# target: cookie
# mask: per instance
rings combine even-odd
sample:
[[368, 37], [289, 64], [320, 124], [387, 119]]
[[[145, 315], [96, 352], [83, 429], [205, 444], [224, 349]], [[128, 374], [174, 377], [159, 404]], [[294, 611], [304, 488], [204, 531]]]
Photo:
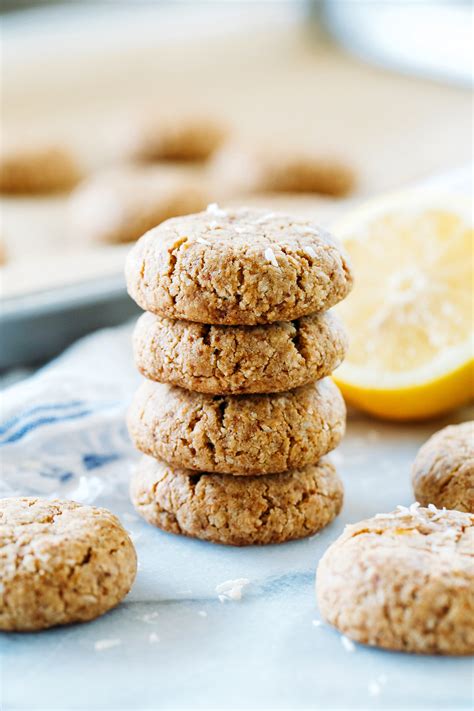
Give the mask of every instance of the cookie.
[[431, 503], [440, 508], [444, 507], [474, 513], [474, 422], [470, 421], [457, 425], [449, 426], [434, 434], [420, 449], [414, 463], [412, 471], [412, 482], [416, 500], [425, 506]]
[[215, 119], [204, 116], [177, 115], [169, 116], [154, 114], [145, 118], [136, 128], [132, 137], [132, 152], [135, 158], [148, 161], [203, 161], [207, 159], [221, 146], [227, 135], [227, 130], [222, 123]]
[[345, 406], [338, 387], [327, 377], [316, 383], [290, 391], [268, 395], [215, 396], [193, 392], [165, 384], [144, 382], [137, 391], [128, 416], [129, 432], [136, 447], [146, 454], [162, 459], [175, 466], [195, 470], [243, 475], [262, 474], [297, 469], [316, 462], [339, 444], [345, 429]]
[[80, 180], [80, 170], [75, 158], [66, 148], [54, 145], [32, 145], [23, 147], [11, 145], [3, 148], [0, 154], [0, 192], [6, 194], [32, 194], [57, 192], [71, 189]]
[[214, 394], [234, 394], [267, 393], [285, 391], [322, 378], [332, 373], [342, 361], [347, 349], [347, 339], [344, 329], [336, 316], [327, 313], [313, 314], [291, 322], [280, 322], [259, 326], [215, 326], [165, 318], [148, 313], [143, 314], [138, 321], [133, 336], [135, 363], [142, 374], [149, 379], [168, 383], [198, 392]]
[[335, 197], [344, 197], [354, 189], [356, 181], [354, 173], [350, 166], [337, 159], [326, 158], [309, 151], [290, 152], [279, 147], [252, 149], [233, 144], [224, 147], [216, 154], [210, 167], [210, 179], [214, 182], [216, 193], [231, 196], [261, 192], [314, 193]]
[[282, 321], [291, 321], [314, 312], [327, 309], [347, 296], [352, 286], [352, 276], [347, 259], [341, 248], [331, 236], [308, 220], [247, 208], [223, 210], [212, 204], [206, 212], [169, 220], [143, 236], [129, 253], [126, 266], [126, 279], [130, 295], [143, 309], [163, 316], [211, 324], [236, 325], [253, 325]]
[[129, 591], [135, 578], [137, 563], [133, 544], [117, 518], [107, 510], [79, 504], [72, 501], [49, 500], [30, 497], [0, 499], [0, 630], [30, 631], [94, 619], [118, 604]]
[[243, 479], [227, 475], [218, 476], [171, 468], [162, 461], [144, 457], [137, 466], [131, 482], [131, 497], [137, 512], [149, 523], [167, 531], [218, 543], [237, 546], [279, 543], [312, 535], [332, 521], [342, 509], [343, 487], [333, 465], [324, 459], [317, 464], [297, 471]]
[[121, 243], [134, 241], [151, 228], [170, 218], [203, 209], [207, 203], [207, 196], [204, 190], [194, 181], [183, 176], [170, 174], [159, 170], [147, 168], [132, 167], [105, 171], [94, 176], [79, 186], [70, 196], [69, 217], [72, 232], [79, 240], [106, 243]]
[[317, 597], [321, 613], [324, 619], [350, 638], [358, 642], [394, 650], [432, 654], [474, 654], [474, 536], [474, 516], [456, 511], [439, 511], [433, 506], [421, 509], [415, 504], [409, 508], [399, 507], [393, 513], [383, 514], [347, 527], [342, 535], [326, 552], [320, 562], [317, 573]]

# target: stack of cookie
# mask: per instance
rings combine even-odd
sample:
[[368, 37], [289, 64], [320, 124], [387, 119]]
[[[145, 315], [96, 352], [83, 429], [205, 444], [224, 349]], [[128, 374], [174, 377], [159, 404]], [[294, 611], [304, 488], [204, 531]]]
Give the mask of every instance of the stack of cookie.
[[146, 380], [137, 392], [129, 414], [129, 430], [136, 447], [146, 454], [133, 475], [131, 493], [136, 510], [149, 522], [165, 530], [225, 544], [244, 545], [280, 542], [313, 534], [336, 516], [342, 505], [342, 485], [332, 464], [323, 457], [340, 443], [345, 427], [345, 404], [337, 388], [328, 377], [345, 355], [346, 337], [340, 324], [327, 309], [346, 297], [353, 280], [345, 256], [332, 238], [309, 221], [251, 209], [223, 210], [212, 204], [206, 212], [168, 220], [141, 237], [127, 259], [126, 274], [130, 296], [148, 312], [139, 319], [134, 336], [135, 360]]

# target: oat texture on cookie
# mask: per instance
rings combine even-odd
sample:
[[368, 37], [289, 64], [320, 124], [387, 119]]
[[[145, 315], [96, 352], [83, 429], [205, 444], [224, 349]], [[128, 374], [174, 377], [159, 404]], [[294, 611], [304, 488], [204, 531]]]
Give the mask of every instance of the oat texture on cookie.
[[341, 511], [343, 487], [333, 465], [323, 457], [340, 443], [345, 429], [345, 405], [339, 390], [328, 376], [343, 360], [348, 344], [342, 324], [327, 310], [349, 293], [353, 276], [343, 251], [328, 233], [307, 220], [247, 208], [227, 210], [212, 204], [206, 212], [170, 220], [143, 236], [127, 258], [126, 275], [129, 294], [148, 312], [140, 318], [133, 337], [136, 366], [147, 379], [137, 391], [129, 411], [128, 428], [135, 446], [145, 454], [132, 477], [131, 496], [136, 509], [148, 522], [166, 531], [229, 545], [277, 543], [314, 534]]
[[437, 509], [434, 505], [424, 508], [415, 503], [409, 508], [401, 506], [391, 513], [383, 514], [347, 527], [342, 535], [325, 553], [319, 564], [316, 583], [318, 604], [323, 618], [352, 640], [365, 644], [396, 650], [419, 653], [465, 655], [474, 653], [474, 630], [472, 624], [474, 613], [474, 516], [464, 512]]
[[69, 500], [49, 500], [31, 497], [17, 498], [0, 499], [0, 631], [31, 631], [94, 619], [118, 604], [130, 590], [136, 574], [137, 562], [133, 544], [117, 518], [107, 510], [79, 504]]
[[420, 449], [413, 465], [412, 474], [412, 482], [416, 500], [425, 506], [431, 504], [440, 508], [444, 507], [474, 513], [474, 421], [469, 421], [461, 424], [448, 426], [433, 435]]
[[126, 278], [130, 296], [145, 310], [166, 317], [217, 325], [252, 325], [294, 320], [317, 311], [324, 311], [346, 297], [352, 287], [352, 275], [347, 258], [341, 247], [330, 234], [310, 221], [260, 210], [242, 209], [223, 210], [212, 204], [207, 211], [169, 220], [145, 234], [132, 249], [126, 262]]

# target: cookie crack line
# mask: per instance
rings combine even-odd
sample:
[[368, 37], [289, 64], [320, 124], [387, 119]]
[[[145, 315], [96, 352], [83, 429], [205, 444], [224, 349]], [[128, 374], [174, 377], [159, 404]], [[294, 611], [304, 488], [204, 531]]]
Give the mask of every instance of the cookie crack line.
[[464, 512], [421, 507], [415, 504], [408, 510], [396, 510], [349, 526], [324, 554], [317, 569], [316, 590], [322, 617], [351, 639], [366, 644], [408, 652], [462, 655], [474, 654], [474, 631], [470, 622], [474, 613], [472, 591], [474, 584], [473, 550], [469, 543], [474, 524], [474, 516]]
[[[252, 477], [244, 481], [230, 475], [199, 474], [199, 480], [191, 470], [174, 469], [159, 461], [145, 456], [135, 471], [131, 486], [132, 499], [137, 510], [148, 522], [162, 529], [217, 543], [239, 545], [276, 543], [310, 535], [329, 523], [339, 512], [342, 501], [342, 486], [331, 463], [323, 461], [317, 465], [282, 474]], [[333, 499], [320, 496], [320, 487], [333, 492]]]
[[32, 631], [60, 625], [91, 620], [117, 605], [130, 589], [136, 573], [136, 555], [132, 542], [117, 518], [107, 510], [79, 504], [71, 501], [49, 500], [33, 497], [13, 497], [0, 499], [0, 520], [9, 533], [1, 545], [3, 554], [0, 558], [0, 629], [6, 631]]
[[[261, 212], [242, 209], [216, 217], [222, 229], [214, 231], [210, 240], [201, 236], [207, 228], [209, 214], [202, 213], [166, 221], [145, 235], [132, 250], [127, 261], [126, 273], [129, 292], [144, 309], [166, 316], [205, 323], [228, 324], [252, 324], [291, 320], [330, 307], [345, 297], [352, 286], [352, 275], [339, 246], [316, 228], [306, 235], [300, 235], [298, 221], [286, 216], [278, 216], [274, 224], [267, 224], [265, 234], [257, 228]], [[253, 236], [244, 239], [236, 233], [238, 226], [249, 221], [253, 224]], [[177, 235], [186, 235], [186, 249], [175, 247]], [[146, 261], [145, 280], [137, 266]], [[306, 253], [310, 248], [316, 257], [310, 264]], [[271, 251], [272, 259], [267, 264], [261, 257]], [[163, 272], [164, 261], [168, 264]]]
[[156, 383], [146, 382], [137, 391], [128, 415], [128, 424], [131, 437], [137, 448], [146, 454], [163, 459], [177, 467], [245, 476], [280, 472], [313, 464], [339, 444], [344, 432], [345, 406], [337, 387], [329, 379], [275, 396], [267, 395], [203, 395]]

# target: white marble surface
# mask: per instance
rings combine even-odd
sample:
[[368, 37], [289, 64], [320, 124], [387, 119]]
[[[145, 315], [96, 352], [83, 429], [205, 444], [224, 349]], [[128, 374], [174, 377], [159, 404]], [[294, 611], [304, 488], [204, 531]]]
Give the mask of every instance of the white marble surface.
[[[334, 456], [344, 480], [346, 496], [343, 514], [327, 529], [310, 539], [277, 546], [238, 549], [189, 540], [155, 530], [137, 518], [127, 498], [126, 481], [133, 456], [121, 458], [119, 476], [116, 463], [101, 469], [101, 477], [118, 476], [115, 492], [102, 495], [96, 501], [113, 509], [133, 534], [140, 562], [136, 584], [127, 599], [117, 609], [91, 623], [34, 634], [4, 634], [1, 639], [2, 710], [77, 709], [363, 709], [471, 709], [473, 664], [470, 658], [419, 657], [355, 646], [353, 652], [346, 649], [339, 634], [325, 625], [313, 624], [319, 617], [314, 595], [315, 570], [319, 557], [345, 524], [412, 501], [409, 479], [410, 464], [420, 443], [444, 421], [407, 427], [377, 423], [352, 414], [345, 441]], [[249, 578], [241, 601], [220, 602], [215, 589], [220, 582], [237, 578]]]

